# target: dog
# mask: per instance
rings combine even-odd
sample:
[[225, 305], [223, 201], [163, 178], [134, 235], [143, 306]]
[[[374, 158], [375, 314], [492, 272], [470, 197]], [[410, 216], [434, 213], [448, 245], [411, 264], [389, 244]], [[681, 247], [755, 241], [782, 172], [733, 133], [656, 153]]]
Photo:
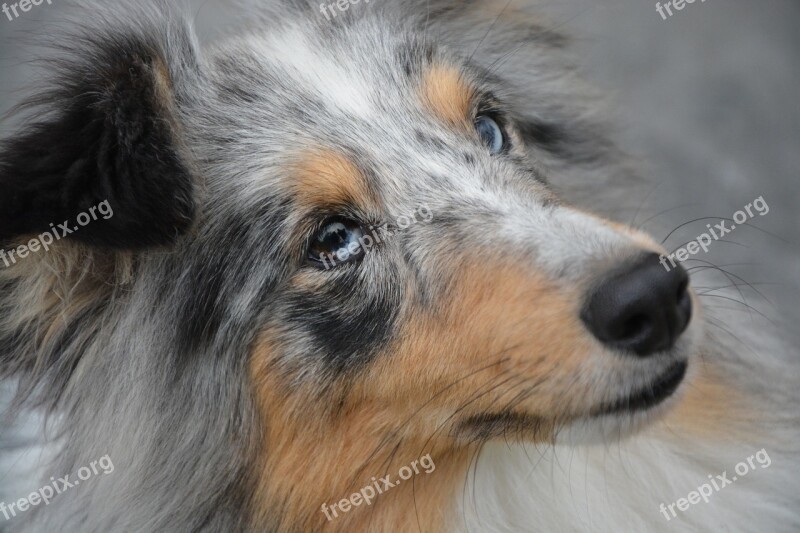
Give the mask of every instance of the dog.
[[[667, 252], [650, 236], [625, 224], [616, 210], [639, 176], [599, 112], [598, 96], [578, 78], [567, 39], [525, 6], [445, 0], [374, 0], [326, 18], [315, 3], [250, 3], [245, 27], [213, 45], [200, 45], [188, 16], [164, 3], [119, 7], [92, 5], [52, 52], [46, 83], [19, 108], [26, 123], [0, 147], [0, 241], [6, 250], [25, 250], [12, 265], [0, 268], [0, 375], [16, 384], [9, 424], [32, 412], [43, 415], [45, 460], [25, 482], [31, 492], [4, 499], [4, 527], [17, 531], [794, 531], [800, 527], [798, 464], [798, 350], [775, 331], [705, 305], [684, 267], [663, 269], [658, 258]], [[114, 214], [77, 226], [44, 250], [33, 250], [40, 235], [104, 202]], [[400, 217], [422, 212], [431, 214], [406, 225]]]

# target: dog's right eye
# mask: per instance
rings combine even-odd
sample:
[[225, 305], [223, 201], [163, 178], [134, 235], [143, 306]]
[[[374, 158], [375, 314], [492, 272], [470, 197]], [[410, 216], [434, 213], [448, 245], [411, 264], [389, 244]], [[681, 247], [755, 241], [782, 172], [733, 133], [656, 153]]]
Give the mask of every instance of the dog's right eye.
[[339, 218], [326, 221], [311, 241], [308, 256], [309, 261], [316, 266], [320, 266], [327, 269], [341, 264], [355, 261], [361, 259], [365, 252], [360, 241], [364, 235], [364, 231], [359, 223], [349, 219]]
[[507, 142], [502, 128], [495, 119], [488, 115], [480, 115], [475, 122], [475, 127], [481, 140], [487, 147], [492, 155], [500, 154], [506, 147]]

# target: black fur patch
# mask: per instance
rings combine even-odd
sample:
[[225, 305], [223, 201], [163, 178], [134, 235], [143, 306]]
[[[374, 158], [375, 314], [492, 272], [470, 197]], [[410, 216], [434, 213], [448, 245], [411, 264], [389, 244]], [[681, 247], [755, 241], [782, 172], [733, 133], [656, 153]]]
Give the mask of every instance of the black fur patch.
[[316, 348], [315, 353], [324, 358], [326, 364], [336, 372], [341, 372], [361, 368], [389, 341], [395, 324], [399, 302], [391, 301], [388, 295], [376, 296], [372, 289], [367, 290], [361, 285], [365, 282], [355, 270], [331, 282], [326, 292], [309, 294], [303, 291], [297, 291], [289, 295], [285, 321], [289, 328], [307, 332], [313, 338]]
[[20, 236], [48, 231], [51, 223], [73, 222], [80, 213], [107, 200], [113, 210], [113, 217], [90, 223], [68, 237], [89, 244], [118, 248], [136, 248], [171, 243], [191, 225], [194, 213], [193, 180], [178, 148], [173, 98], [166, 60], [160, 57], [156, 47], [136, 39], [119, 38], [107, 43], [96, 40], [80, 60], [65, 61], [61, 76], [56, 77], [55, 89], [32, 99], [28, 106], [38, 108], [37, 120], [0, 146], [0, 245]]

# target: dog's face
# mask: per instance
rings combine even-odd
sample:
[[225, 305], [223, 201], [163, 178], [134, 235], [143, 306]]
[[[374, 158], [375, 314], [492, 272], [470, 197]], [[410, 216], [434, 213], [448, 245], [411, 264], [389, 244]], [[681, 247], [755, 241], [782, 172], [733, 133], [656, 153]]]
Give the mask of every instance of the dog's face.
[[[151, 54], [135, 56], [131, 69], [110, 69], [102, 76], [120, 76], [139, 97], [158, 118], [146, 123], [168, 130], [149, 145], [160, 150], [152, 160], [120, 157], [127, 173], [190, 178], [194, 185], [177, 187], [180, 206], [140, 210], [157, 218], [130, 223], [118, 203], [113, 238], [100, 228], [80, 234], [115, 247], [123, 229], [155, 232], [135, 244], [174, 240], [164, 226], [183, 234], [172, 255], [143, 259], [142, 271], [192, 296], [161, 299], [180, 324], [180, 346], [224, 350], [226, 343], [246, 343], [246, 389], [258, 408], [263, 479], [258, 483], [260, 496], [279, 512], [296, 517], [350, 486], [350, 477], [369, 476], [398, 458], [418, 457], [430, 449], [455, 456], [484, 440], [507, 437], [546, 442], [598, 428], [613, 433], [650, 417], [656, 405], [674, 393], [684, 376], [697, 334], [685, 271], [658, 263], [659, 246], [640, 232], [571, 207], [556, 195], [548, 180], [557, 181], [559, 164], [546, 167], [534, 157], [544, 131], [518, 103], [521, 89], [490, 64], [482, 64], [466, 52], [438, 46], [425, 32], [386, 33], [386, 25], [367, 19], [316, 33], [301, 25], [234, 40], [216, 50], [202, 67], [202, 81], [178, 73], [174, 64], [192, 62]], [[552, 151], [565, 169], [570, 164], [567, 147]], [[537, 87], [525, 87], [525, 99], [537, 99]], [[202, 84], [202, 90], [185, 90], [183, 83]], [[353, 465], [347, 472], [335, 472], [332, 465]], [[181, 221], [194, 217], [191, 230]]]
[[[254, 381], [269, 427], [280, 427], [286, 408], [319, 409], [313, 416], [349, 428], [460, 440], [480, 435], [500, 436], [511, 425], [528, 438], [551, 439], [556, 425], [616, 413], [626, 416], [669, 395], [681, 379], [692, 343], [680, 335], [689, 324], [691, 303], [682, 269], [667, 270], [652, 258], [662, 250], [645, 235], [562, 204], [527, 154], [525, 138], [515, 120], [515, 110], [502, 101], [503, 84], [465, 59], [413, 40], [383, 40], [368, 25], [353, 32], [359, 36], [326, 51], [303, 31], [287, 31], [232, 51], [253, 61], [245, 80], [228, 70], [218, 83], [220, 92], [243, 93], [264, 74], [263, 85], [276, 93], [260, 96], [271, 103], [264, 115], [264, 136], [252, 132], [253, 163], [247, 171], [252, 203], [283, 204], [285, 216], [271, 230], [282, 272], [251, 358]], [[292, 121], [294, 104], [302, 106], [304, 119]]]
[[468, 60], [417, 40], [383, 38], [367, 24], [352, 31], [358, 36], [327, 48], [306, 33], [292, 30], [228, 51], [250, 67], [244, 79], [227, 69], [218, 90], [243, 94], [264, 75], [270, 104], [264, 114], [264, 134], [251, 133], [250, 201], [285, 206], [280, 222], [269, 228], [282, 273], [250, 356], [252, 382], [266, 430], [267, 471], [291, 475], [304, 469], [309, 457], [296, 451], [311, 447], [321, 455], [327, 441], [340, 464], [345, 454], [359, 467], [376, 454], [383, 460], [400, 442], [405, 449], [458, 449], [485, 439], [510, 437], [534, 441], [555, 439], [558, 428], [597, 426], [618, 435], [620, 427], [649, 417], [644, 412], [672, 394], [682, 380], [692, 346], [691, 335], [681, 335], [689, 325], [692, 305], [683, 269], [666, 270], [657, 260], [662, 249], [644, 234], [562, 204], [529, 154], [517, 111], [503, 100], [504, 83]]

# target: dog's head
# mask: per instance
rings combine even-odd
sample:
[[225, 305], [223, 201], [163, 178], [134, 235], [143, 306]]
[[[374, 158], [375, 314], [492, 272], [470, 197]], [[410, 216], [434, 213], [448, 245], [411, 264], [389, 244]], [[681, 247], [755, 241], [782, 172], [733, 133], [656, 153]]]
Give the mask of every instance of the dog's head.
[[[691, 359], [697, 329], [686, 271], [658, 259], [663, 249], [643, 233], [584, 211], [554, 191], [574, 189], [578, 177], [603, 177], [619, 171], [613, 146], [587, 115], [585, 102], [562, 55], [562, 40], [523, 13], [478, 6], [462, 13], [422, 3], [419, 10], [375, 3], [352, 5], [332, 19], [314, 11], [227, 42], [203, 55], [184, 30], [94, 38], [47, 99], [58, 107], [2, 149], [2, 236], [16, 246], [107, 199], [115, 217], [94, 222], [66, 237], [94, 255], [134, 257], [131, 278], [107, 307], [82, 302], [74, 320], [83, 320], [87, 309], [122, 317], [115, 323], [157, 330], [167, 322], [173, 335], [148, 334], [152, 373], [159, 368], [177, 381], [146, 385], [167, 395], [176, 382], [199, 392], [239, 389], [254, 408], [259, 470], [255, 498], [286, 523], [312, 523], [303, 518], [398, 461], [402, 464], [431, 450], [456, 459], [478, 442], [501, 437], [540, 442], [599, 430], [613, 433], [649, 418], [679, 386]], [[198, 407], [206, 399], [188, 395], [182, 400]], [[145, 387], [146, 381], [129, 380], [124, 387]]]

